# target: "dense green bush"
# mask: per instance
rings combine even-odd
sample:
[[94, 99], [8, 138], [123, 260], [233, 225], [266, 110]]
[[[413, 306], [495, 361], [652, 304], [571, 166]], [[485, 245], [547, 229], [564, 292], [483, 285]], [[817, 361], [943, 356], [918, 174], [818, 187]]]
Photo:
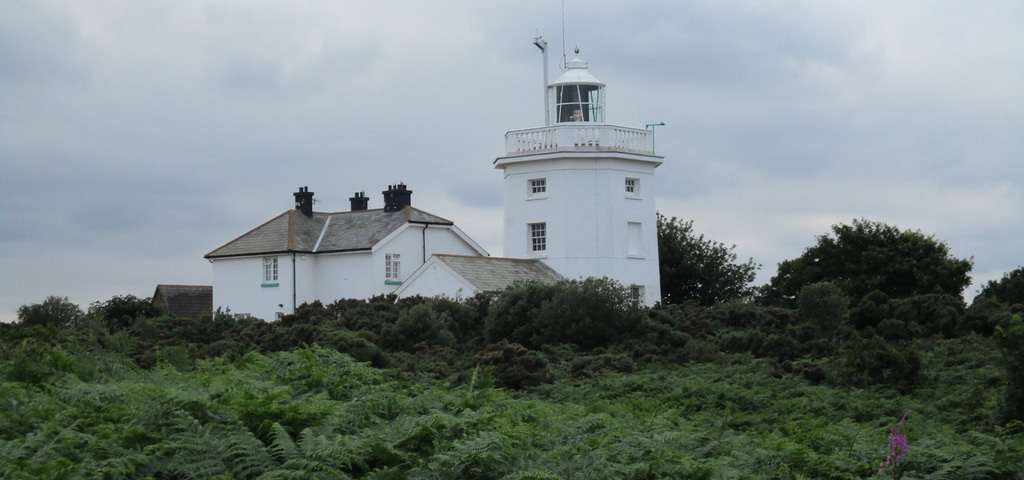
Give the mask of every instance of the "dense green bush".
[[963, 299], [958, 296], [934, 294], [927, 294], [898, 299], [891, 301], [892, 316], [904, 322], [914, 332], [920, 331], [919, 336], [942, 335], [948, 338], [955, 335], [956, 326], [960, 323], [965, 310]]
[[1021, 314], [1016, 314], [1006, 327], [996, 326], [993, 338], [996, 342], [1003, 356], [1007, 384], [1004, 414], [1007, 420], [1016, 420], [1024, 422], [1024, 321]]
[[368, 362], [377, 368], [386, 368], [392, 364], [392, 359], [379, 346], [371, 341], [369, 332], [353, 332], [346, 330], [334, 330], [325, 333], [316, 340], [316, 344], [350, 355], [357, 361]]
[[552, 285], [533, 282], [515, 284], [504, 291], [490, 308], [486, 322], [485, 336], [488, 342], [497, 342], [503, 339], [534, 349], [550, 344], [571, 343], [587, 350], [614, 343], [633, 332], [642, 317], [642, 312], [633, 302], [627, 289], [611, 279], [588, 278], [584, 280], [565, 280]]
[[824, 337], [831, 341], [835, 340], [845, 319], [850, 301], [837, 286], [830, 282], [820, 282], [804, 286], [800, 291], [798, 297], [799, 313], [802, 320], [810, 325], [815, 325]]
[[129, 328], [137, 319], [160, 317], [163, 313], [160, 308], [149, 299], [140, 298], [133, 295], [124, 295], [122, 296], [115, 296], [105, 302], [95, 302], [90, 305], [88, 315], [92, 318], [100, 321], [113, 331]]
[[547, 362], [539, 354], [517, 343], [513, 343], [504, 340], [488, 346], [473, 356], [473, 363], [479, 366], [488, 366], [497, 385], [515, 389], [537, 384], [545, 380], [549, 376], [546, 370]]
[[907, 343], [897, 344], [891, 343], [879, 337], [863, 338], [856, 335], [848, 341], [838, 357], [834, 376], [845, 384], [862, 388], [866, 388], [876, 384], [893, 387], [904, 393], [912, 392], [919, 382], [922, 365], [920, 355], [914, 347]]
[[990, 297], [978, 297], [971, 306], [966, 309], [956, 329], [959, 336], [974, 333], [987, 336], [993, 335], [996, 325], [1007, 325], [1012, 317], [1011, 308], [995, 299]]
[[879, 290], [874, 290], [861, 298], [858, 304], [849, 311], [849, 319], [852, 326], [861, 331], [875, 328], [885, 319], [891, 315], [889, 305], [889, 297], [883, 292]]
[[453, 325], [454, 321], [447, 312], [439, 312], [434, 310], [430, 304], [420, 303], [400, 312], [396, 322], [384, 328], [383, 335], [383, 342], [396, 350], [413, 351], [414, 346], [421, 343], [426, 345], [451, 347], [456, 339], [449, 327]]

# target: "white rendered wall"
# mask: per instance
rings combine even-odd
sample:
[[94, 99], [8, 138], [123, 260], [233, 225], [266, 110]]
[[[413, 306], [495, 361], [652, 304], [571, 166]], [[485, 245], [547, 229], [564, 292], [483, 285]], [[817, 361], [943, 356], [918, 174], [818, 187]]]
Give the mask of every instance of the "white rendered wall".
[[[524, 161], [514, 158], [498, 159], [508, 161], [503, 165], [505, 180], [505, 256], [517, 258], [539, 258], [566, 278], [609, 277], [625, 285], [642, 285], [645, 291], [644, 303], [651, 305], [660, 300], [660, 281], [658, 265], [654, 181], [655, 161], [641, 160], [606, 152], [581, 155], [575, 153], [532, 156], [534, 160]], [[547, 234], [547, 251], [540, 253], [531, 252], [528, 224], [546, 222]], [[640, 223], [640, 251], [630, 252], [629, 222]], [[529, 179], [546, 179], [546, 195], [530, 195]], [[626, 177], [638, 180], [638, 192], [630, 196], [625, 189]]]
[[477, 293], [476, 289], [464, 282], [449, 269], [435, 261], [429, 261], [424, 269], [416, 279], [409, 279], [403, 287], [400, 297], [407, 297], [419, 295], [425, 297], [446, 296], [450, 298], [467, 298]]
[[400, 253], [401, 259], [400, 278], [403, 282], [428, 259], [435, 253], [463, 255], [477, 255], [479, 253], [446, 226], [410, 224], [374, 250], [373, 268], [374, 284], [380, 287], [377, 293], [392, 293], [399, 288], [401, 284], [385, 284], [385, 265], [387, 253]]
[[326, 304], [342, 298], [352, 298], [363, 299], [368, 298], [376, 294], [375, 285], [372, 280], [373, 256], [368, 250], [362, 252], [317, 254], [317, 270], [316, 281], [318, 297], [322, 302]]
[[292, 277], [291, 254], [286, 255], [275, 255], [278, 259], [278, 277], [277, 286], [263, 287], [263, 257], [247, 257], [216, 259], [213, 262], [213, 307], [228, 310], [234, 314], [248, 314], [267, 321], [275, 320], [277, 312], [292, 313]]

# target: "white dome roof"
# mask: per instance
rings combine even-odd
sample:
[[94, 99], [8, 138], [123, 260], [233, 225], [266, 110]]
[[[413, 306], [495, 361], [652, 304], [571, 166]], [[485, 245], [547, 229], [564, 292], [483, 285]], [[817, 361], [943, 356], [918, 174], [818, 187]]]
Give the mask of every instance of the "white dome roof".
[[577, 57], [567, 63], [568, 70], [549, 85], [579, 84], [606, 86], [605, 84], [592, 75], [588, 70], [588, 64], [580, 58]]

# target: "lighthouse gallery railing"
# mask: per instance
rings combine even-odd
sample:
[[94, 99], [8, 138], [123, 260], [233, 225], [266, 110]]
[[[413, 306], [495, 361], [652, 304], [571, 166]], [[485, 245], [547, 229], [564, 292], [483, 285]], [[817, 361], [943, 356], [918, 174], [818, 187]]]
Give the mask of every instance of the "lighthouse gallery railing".
[[583, 151], [610, 150], [646, 154], [653, 154], [651, 131], [647, 130], [605, 124], [579, 123], [577, 124], [562, 124], [536, 128], [509, 131], [506, 135], [506, 147], [507, 155], [542, 153], [548, 151], [578, 150]]

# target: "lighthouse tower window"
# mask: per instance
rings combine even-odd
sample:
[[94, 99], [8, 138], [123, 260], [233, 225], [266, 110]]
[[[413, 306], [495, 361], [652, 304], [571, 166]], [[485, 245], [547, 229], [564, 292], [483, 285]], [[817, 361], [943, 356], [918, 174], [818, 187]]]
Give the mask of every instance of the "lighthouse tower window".
[[530, 251], [534, 253], [546, 252], [546, 223], [533, 223], [529, 224], [528, 223], [530, 239]]
[[533, 179], [529, 180], [530, 186], [530, 194], [537, 195], [546, 193], [546, 179], [542, 178], [537, 179]]
[[639, 197], [640, 193], [640, 186], [639, 179], [635, 178], [625, 178], [625, 192], [626, 196], [633, 197]]

